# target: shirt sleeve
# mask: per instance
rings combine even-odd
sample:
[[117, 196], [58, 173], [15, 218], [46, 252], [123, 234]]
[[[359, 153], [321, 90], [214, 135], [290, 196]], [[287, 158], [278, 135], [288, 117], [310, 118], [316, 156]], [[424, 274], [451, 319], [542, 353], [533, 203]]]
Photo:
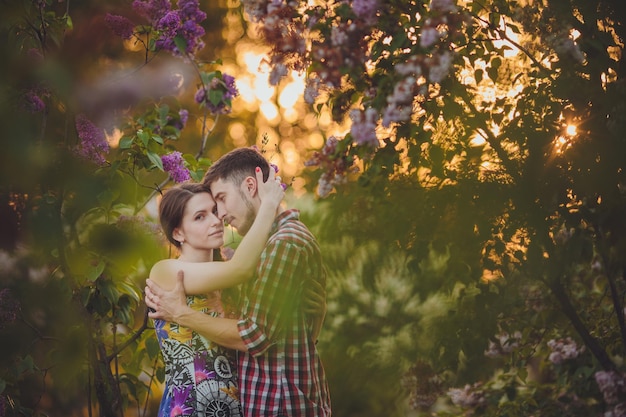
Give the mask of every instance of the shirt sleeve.
[[241, 318], [238, 322], [238, 330], [251, 355], [256, 356], [260, 355], [267, 351], [283, 333], [289, 320], [295, 318], [300, 297], [299, 290], [300, 286], [296, 282], [302, 257], [300, 248], [292, 242], [278, 239], [269, 242], [261, 257], [256, 280], [248, 289], [247, 296], [248, 301], [244, 305]]

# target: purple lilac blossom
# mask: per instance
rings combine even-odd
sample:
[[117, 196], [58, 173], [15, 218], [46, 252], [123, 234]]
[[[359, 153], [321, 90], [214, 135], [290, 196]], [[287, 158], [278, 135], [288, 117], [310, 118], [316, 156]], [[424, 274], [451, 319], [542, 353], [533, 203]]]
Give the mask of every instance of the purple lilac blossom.
[[[178, 0], [178, 10], [172, 10], [162, 15], [155, 24], [155, 29], [162, 33], [156, 43], [157, 47], [168, 51], [177, 56], [195, 53], [204, 47], [204, 43], [201, 39], [205, 32], [204, 28], [199, 24], [206, 19], [206, 14], [199, 9], [199, 4], [197, 0]], [[185, 46], [185, 51], [181, 51], [175, 42], [175, 38], [183, 39]]]
[[36, 92], [32, 91], [28, 91], [24, 96], [25, 108], [32, 113], [41, 113], [45, 111], [46, 107], [45, 103], [42, 99]]
[[112, 30], [114, 34], [121, 37], [126, 40], [131, 39], [134, 33], [134, 24], [127, 18], [123, 16], [115, 15], [107, 13], [105, 17], [105, 21], [108, 27]]
[[373, 19], [375, 18], [377, 10], [378, 4], [378, 0], [353, 0], [352, 6], [354, 13], [360, 18], [364, 20], [369, 23], [373, 23]]
[[174, 152], [161, 156], [164, 171], [168, 172], [168, 173], [176, 183], [180, 183], [186, 181], [190, 179], [190, 174], [188, 169], [184, 165], [184, 160], [181, 153], [175, 150]]
[[433, 45], [439, 40], [440, 36], [439, 32], [436, 28], [432, 27], [426, 27], [421, 31], [420, 40], [420, 45], [424, 48], [428, 48]]
[[444, 13], [449, 12], [454, 12], [457, 10], [456, 5], [454, 0], [431, 0], [430, 7], [431, 11], [436, 11]]
[[161, 32], [161, 36], [157, 43], [161, 42], [170, 41], [175, 37], [181, 25], [181, 19], [178, 11], [174, 10], [166, 13], [158, 22], [155, 28]]
[[75, 124], [78, 135], [81, 141], [80, 145], [76, 148], [76, 153], [83, 158], [95, 162], [97, 165], [102, 166], [106, 163], [105, 154], [107, 154], [109, 150], [109, 145], [106, 139], [103, 129], [100, 129], [83, 114], [80, 114], [76, 116]]
[[[195, 94], [195, 101], [199, 104], [206, 106], [213, 114], [227, 114], [231, 112], [231, 100], [238, 95], [238, 91], [236, 87], [234, 77], [227, 74], [222, 74], [221, 81], [218, 77], [212, 78], [210, 85], [201, 87]], [[210, 92], [215, 90], [222, 90], [222, 99], [216, 104], [210, 100]]]
[[171, 10], [171, 4], [170, 0], [134, 0], [132, 4], [133, 10], [145, 18], [149, 20], [152, 24], [156, 24], [165, 14]]
[[363, 111], [355, 109], [350, 112], [350, 118], [352, 119], [352, 123], [350, 131], [353, 139], [358, 145], [376, 147], [380, 145], [376, 133], [376, 127], [378, 118], [378, 114], [376, 110], [372, 108], [368, 108], [367, 110]]
[[185, 127], [187, 123], [189, 115], [189, 114], [188, 110], [184, 109], [181, 109], [179, 112], [180, 121], [182, 125], [182, 127], [181, 129]]
[[613, 405], [618, 403], [621, 396], [626, 390], [626, 380], [623, 374], [619, 373], [616, 371], [599, 371], [594, 374], [594, 378], [601, 392], [606, 403], [610, 405]]

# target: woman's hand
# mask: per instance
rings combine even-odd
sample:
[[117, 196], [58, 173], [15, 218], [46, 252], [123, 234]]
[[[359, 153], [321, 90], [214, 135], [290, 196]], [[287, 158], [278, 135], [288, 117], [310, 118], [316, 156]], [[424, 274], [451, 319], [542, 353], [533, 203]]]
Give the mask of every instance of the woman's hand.
[[284, 197], [285, 193], [280, 177], [276, 177], [275, 171], [270, 167], [267, 181], [263, 182], [263, 172], [258, 166], [256, 169], [256, 176], [258, 193], [262, 203], [268, 203], [276, 207], [280, 204]]

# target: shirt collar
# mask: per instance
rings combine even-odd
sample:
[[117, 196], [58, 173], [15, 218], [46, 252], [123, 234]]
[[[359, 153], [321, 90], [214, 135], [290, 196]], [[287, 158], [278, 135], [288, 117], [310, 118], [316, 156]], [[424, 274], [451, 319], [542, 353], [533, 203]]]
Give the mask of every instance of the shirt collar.
[[299, 220], [299, 210], [295, 209], [287, 209], [280, 213], [275, 219], [272, 228], [272, 233], [276, 232], [280, 228], [285, 224], [290, 221], [295, 221]]

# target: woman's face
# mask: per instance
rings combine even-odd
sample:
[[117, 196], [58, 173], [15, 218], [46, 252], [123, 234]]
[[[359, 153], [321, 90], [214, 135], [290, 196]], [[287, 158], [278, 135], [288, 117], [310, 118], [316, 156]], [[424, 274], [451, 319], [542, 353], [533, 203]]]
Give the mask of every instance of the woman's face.
[[207, 192], [203, 192], [196, 194], [190, 198], [186, 205], [182, 221], [181, 226], [175, 229], [173, 235], [176, 240], [184, 242], [183, 246], [188, 246], [197, 250], [210, 250], [219, 248], [223, 245], [224, 233], [224, 227], [222, 222], [217, 216], [217, 211], [215, 202], [211, 195]]

